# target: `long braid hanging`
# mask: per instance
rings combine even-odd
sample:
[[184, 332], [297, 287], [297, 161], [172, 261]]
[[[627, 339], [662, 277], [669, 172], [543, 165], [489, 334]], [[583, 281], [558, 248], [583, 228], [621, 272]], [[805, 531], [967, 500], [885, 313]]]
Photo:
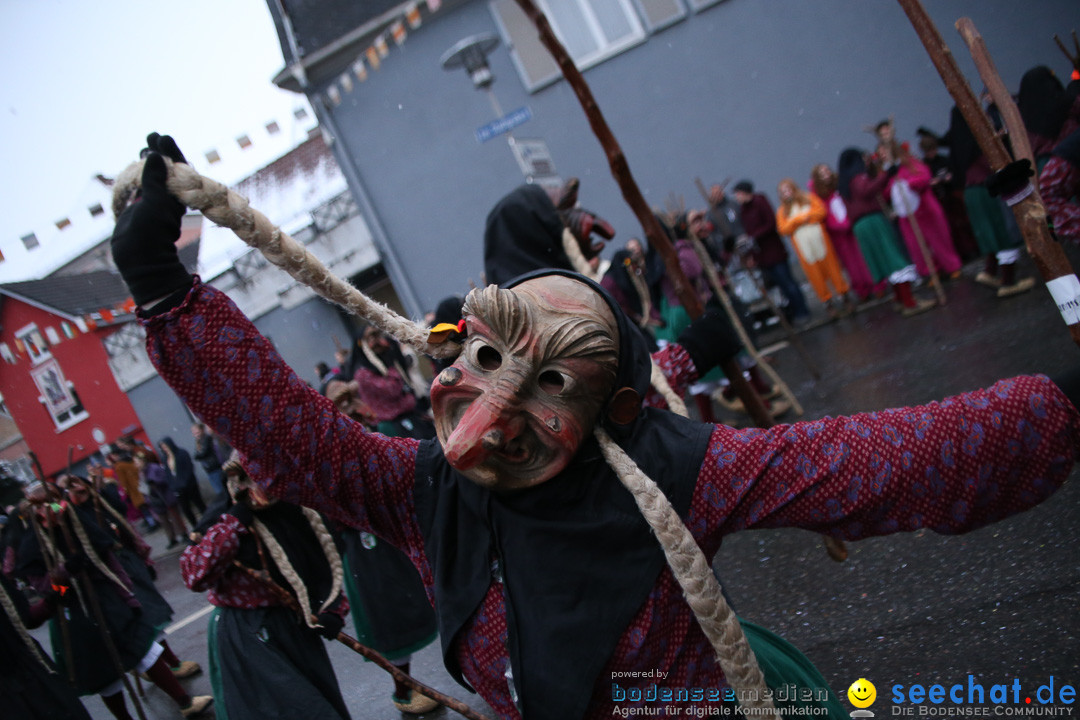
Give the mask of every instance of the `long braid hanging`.
[[573, 267], [574, 271], [595, 281], [599, 281], [598, 274], [593, 271], [581, 250], [578, 242], [576, 238], [568, 227], [564, 227], [561, 238], [562, 248], [569, 259]]
[[[202, 177], [191, 166], [164, 158], [169, 171], [168, 190], [184, 204], [199, 211], [213, 222], [233, 230], [246, 244], [259, 250], [269, 261], [328, 300], [365, 319], [403, 343], [436, 358], [454, 358], [461, 350], [456, 343], [429, 343], [427, 329], [404, 318], [332, 274], [314, 255], [249, 205], [247, 199], [212, 180]], [[608, 463], [632, 493], [663, 546], [666, 557], [717, 654], [718, 660], [733, 689], [750, 690], [742, 704], [771, 708], [762, 673], [732, 610], [726, 603], [707, 561], [683, 524], [657, 487], [599, 427], [596, 432]], [[141, 181], [143, 160], [131, 164], [118, 176], [113, 193], [113, 212], [118, 217], [130, 193]], [[284, 553], [275, 541], [267, 541], [268, 548], [276, 545], [284, 559]], [[681, 405], [666, 397], [672, 409]]]
[[[302, 618], [307, 625], [312, 628], [316, 627], [312, 612], [310, 599], [306, 585], [288, 558], [287, 553], [264, 523], [256, 517], [253, 524], [260, 540], [266, 545], [272, 559], [292, 589], [299, 605]], [[331, 591], [316, 614], [321, 613], [335, 600], [340, 593], [343, 585], [343, 567], [340, 557], [329, 533], [318, 514], [309, 508], [302, 508], [305, 516], [312, 528], [331, 567], [332, 583]]]
[[253, 522], [253, 526], [259, 538], [266, 546], [274, 562], [291, 587], [298, 602], [301, 616], [304, 622], [310, 627], [315, 627], [312, 617], [310, 601], [306, 586], [295, 569], [289, 561], [284, 550], [264, 523], [256, 518]]
[[610, 437], [603, 429], [597, 428], [595, 432], [605, 459], [631, 494], [662, 546], [669, 565], [700, 625], [715, 650], [721, 668], [743, 707], [774, 708], [763, 674], [735, 613], [724, 599], [719, 583], [702, 551], [662, 491]]
[[112, 518], [117, 521], [118, 526], [131, 536], [138, 537], [138, 535], [127, 519], [110, 503], [106, 500], [94, 488], [87, 488], [94, 494], [96, 498], [100, 500], [100, 504]]
[[651, 377], [650, 381], [667, 403], [670, 410], [675, 413], [683, 417], [689, 417], [689, 413], [683, 400], [674, 390], [668, 382], [666, 377], [655, 361], [651, 361]]
[[45, 659], [40, 648], [27, 631], [19, 615], [13, 600], [1, 583], [0, 585], [0, 604], [8, 616], [14, 628], [33, 655], [50, 674], [57, 674]]
[[80, 543], [82, 549], [96, 569], [117, 586], [125, 593], [131, 593], [132, 589], [129, 585], [121, 580], [104, 562], [93, 547], [82, 523], [72, 505], [65, 505], [65, 512], [71, 520], [71, 525], [76, 536]]
[[344, 571], [341, 557], [334, 540], [318, 512], [310, 508], [302, 507], [303, 512], [313, 530], [331, 568], [332, 584], [328, 595], [319, 610], [320, 613], [328, 608], [341, 592], [343, 588]]

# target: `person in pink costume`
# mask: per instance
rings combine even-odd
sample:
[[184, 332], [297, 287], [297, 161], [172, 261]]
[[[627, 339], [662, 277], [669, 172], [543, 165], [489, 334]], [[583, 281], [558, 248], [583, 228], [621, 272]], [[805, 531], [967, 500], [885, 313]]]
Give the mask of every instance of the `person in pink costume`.
[[946, 216], [931, 187], [932, 176], [929, 167], [911, 155], [907, 143], [900, 145], [897, 151], [892, 149], [897, 146], [884, 143], [877, 150], [882, 153], [885, 166], [898, 163], [898, 170], [889, 183], [888, 190], [904, 241], [920, 276], [927, 277], [930, 271], [917, 239], [916, 226], [922, 235], [936, 270], [951, 279], [959, 276], [962, 263], [954, 247]]
[[885, 279], [875, 284], [855, 237], [846, 204], [838, 191], [838, 177], [829, 165], [822, 163], [812, 167], [810, 182], [810, 190], [826, 204], [827, 214], [824, 222], [835, 251], [848, 277], [852, 289], [862, 303], [874, 296], [880, 296], [887, 290], [888, 284]]

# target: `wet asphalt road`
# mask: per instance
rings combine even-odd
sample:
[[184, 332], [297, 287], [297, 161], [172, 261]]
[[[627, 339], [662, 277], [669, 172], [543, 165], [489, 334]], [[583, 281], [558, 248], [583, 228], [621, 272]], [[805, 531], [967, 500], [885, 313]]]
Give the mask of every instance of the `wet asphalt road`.
[[[804, 531], [757, 531], [731, 536], [716, 559], [716, 566], [740, 614], [786, 637], [809, 656], [842, 698], [851, 682], [865, 676], [878, 687], [877, 716], [889, 714], [887, 698], [893, 683], [964, 684], [971, 673], [986, 687], [1018, 678], [1028, 694], [1053, 677], [1056, 684], [1080, 685], [1080, 485], [1073, 479], [1047, 503], [1023, 515], [967, 535], [947, 537], [924, 531], [850, 543], [850, 558], [842, 565], [828, 559], [817, 536]], [[863, 308], [852, 317], [806, 329], [798, 336], [823, 373], [816, 381], [792, 347], [773, 352], [775, 367], [804, 405], [805, 419], [921, 403], [988, 384], [1001, 377], [1030, 372], [1055, 373], [1080, 364], [1080, 354], [1044, 287], [1003, 301], [972, 281], [979, 265], [967, 265], [964, 278], [945, 284], [949, 304], [913, 318], [902, 318], [887, 301]], [[167, 639], [180, 656], [206, 665], [206, 599], [183, 588], [177, 572], [177, 550], [165, 551], [161, 532], [149, 535], [159, 561], [159, 587], [177, 611]], [[403, 717], [389, 702], [391, 684], [386, 673], [335, 643], [330, 652], [354, 719], [397, 720]], [[442, 668], [436, 643], [414, 656], [413, 671], [418, 678], [483, 710], [486, 705], [456, 685]], [[149, 686], [144, 700], [149, 718], [180, 717], [166, 697]], [[95, 719], [111, 718], [97, 696], [83, 700]], [[183, 683], [195, 694], [210, 693], [206, 673]], [[759, 343], [763, 348], [783, 338], [772, 330]], [[1080, 267], [1080, 254], [1069, 249], [1073, 267]], [[459, 717], [440, 710], [426, 717]], [[48, 647], [46, 633], [33, 633]]]

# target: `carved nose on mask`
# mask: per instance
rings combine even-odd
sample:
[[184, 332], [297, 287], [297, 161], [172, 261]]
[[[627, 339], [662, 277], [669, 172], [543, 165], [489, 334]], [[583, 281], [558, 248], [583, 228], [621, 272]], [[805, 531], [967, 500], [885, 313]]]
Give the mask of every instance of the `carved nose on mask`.
[[447, 440], [444, 447], [444, 453], [451, 466], [460, 471], [466, 471], [485, 461], [493, 453], [504, 449], [510, 441], [519, 435], [524, 425], [524, 421], [516, 408], [482, 396], [471, 404]]

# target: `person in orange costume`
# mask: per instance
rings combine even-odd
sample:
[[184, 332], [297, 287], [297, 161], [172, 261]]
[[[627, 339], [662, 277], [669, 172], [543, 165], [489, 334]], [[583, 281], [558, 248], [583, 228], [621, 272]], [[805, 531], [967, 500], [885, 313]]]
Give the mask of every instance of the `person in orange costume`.
[[777, 229], [782, 234], [790, 237], [802, 268], [819, 299], [825, 304], [830, 317], [834, 319], [854, 311], [855, 304], [848, 295], [850, 287], [844, 275], [836, 252], [833, 247], [825, 225], [828, 210], [821, 199], [800, 189], [792, 179], [784, 178], [778, 185], [778, 195], [780, 202], [776, 218]]

